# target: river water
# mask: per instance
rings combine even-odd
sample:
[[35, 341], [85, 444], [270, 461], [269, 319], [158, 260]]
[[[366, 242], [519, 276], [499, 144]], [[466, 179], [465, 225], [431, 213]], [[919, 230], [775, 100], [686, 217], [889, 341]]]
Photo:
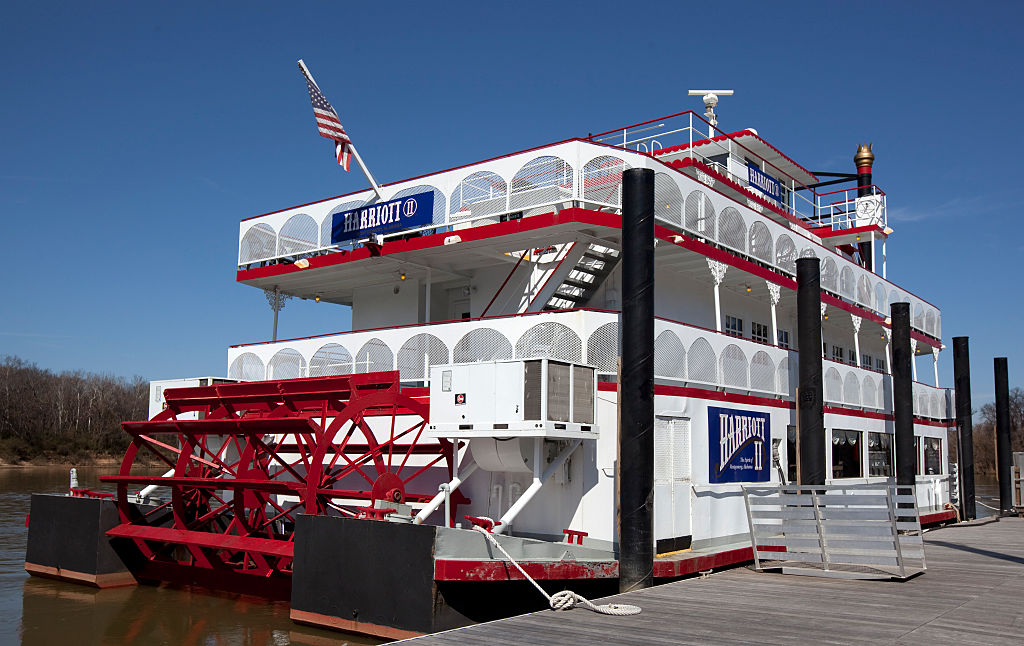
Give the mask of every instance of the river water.
[[[374, 644], [381, 642], [296, 625], [290, 621], [288, 604], [234, 595], [213, 593], [200, 589], [150, 585], [102, 590], [29, 576], [23, 571], [27, 533], [25, 522], [32, 493], [66, 493], [68, 488], [68, 467], [0, 467], [0, 641], [1, 645], [50, 646], [61, 643], [76, 646], [102, 645], [251, 646]], [[98, 475], [116, 473], [116, 467], [79, 467], [79, 485], [98, 491], [113, 491], [99, 483]]]

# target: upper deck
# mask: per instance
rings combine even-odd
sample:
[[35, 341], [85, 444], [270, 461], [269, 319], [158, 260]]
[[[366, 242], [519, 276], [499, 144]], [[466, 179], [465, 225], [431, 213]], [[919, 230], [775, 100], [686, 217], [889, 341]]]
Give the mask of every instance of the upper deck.
[[[430, 224], [385, 235], [381, 246], [361, 240], [333, 246], [330, 240], [333, 215], [375, 203], [376, 196], [368, 190], [274, 212], [241, 222], [237, 280], [262, 288], [276, 287], [291, 295], [353, 305], [364, 286], [394, 282], [396, 273], [456, 284], [484, 268], [508, 268], [529, 256], [529, 263], [546, 259], [531, 252], [549, 250], [548, 260], [565, 260], [560, 245], [583, 241], [616, 249], [619, 235], [616, 217], [621, 205], [621, 172], [629, 167], [654, 169], [658, 223], [663, 241], [758, 270], [755, 275], [791, 287], [797, 256], [812, 254], [822, 259], [822, 287], [836, 302], [850, 305], [856, 313], [884, 321], [891, 302], [910, 301], [914, 328], [930, 341], [942, 338], [939, 309], [885, 279], [884, 253], [857, 254], [856, 244], [865, 241], [883, 243], [888, 234], [884, 193], [872, 188], [868, 197], [858, 197], [856, 190], [818, 193], [806, 183], [818, 179], [749, 130], [721, 135], [699, 116], [689, 112], [585, 139], [574, 139], [384, 186], [384, 194], [389, 200], [427, 192], [433, 193], [433, 212]], [[751, 164], [778, 183], [778, 200], [751, 186]], [[420, 321], [444, 319], [427, 311]]]

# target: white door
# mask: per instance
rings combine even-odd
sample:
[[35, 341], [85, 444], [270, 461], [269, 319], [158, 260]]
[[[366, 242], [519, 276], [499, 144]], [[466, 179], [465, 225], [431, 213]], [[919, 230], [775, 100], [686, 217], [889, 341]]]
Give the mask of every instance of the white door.
[[449, 320], [461, 320], [470, 318], [470, 300], [466, 298], [464, 299], [454, 299], [450, 301]]
[[[670, 546], [672, 539], [682, 539], [691, 535], [691, 525], [690, 426], [690, 419], [681, 417], [655, 416], [655, 458], [654, 462], [655, 508], [655, 540], [661, 542], [663, 547]], [[673, 551], [670, 549], [662, 549], [658, 551]]]

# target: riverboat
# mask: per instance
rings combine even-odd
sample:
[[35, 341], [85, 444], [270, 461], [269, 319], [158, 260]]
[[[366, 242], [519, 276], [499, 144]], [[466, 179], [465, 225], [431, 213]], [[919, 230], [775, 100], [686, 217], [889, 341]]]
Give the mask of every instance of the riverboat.
[[[895, 472], [890, 304], [910, 303], [917, 500], [923, 522], [950, 518], [952, 393], [938, 384], [942, 336], [940, 309], [887, 277], [887, 196], [871, 179], [872, 147], [857, 148], [854, 173], [824, 182], [753, 129], [720, 131], [708, 116], [687, 112], [509, 154], [360, 192], [305, 203], [243, 220], [238, 233], [237, 282], [264, 291], [276, 312], [287, 297], [351, 309], [352, 331], [228, 347], [225, 380], [151, 384], [152, 420], [124, 424], [134, 441], [117, 476], [119, 521], [105, 533], [135, 549], [131, 568], [138, 579], [186, 581], [289, 597], [295, 621], [390, 637], [420, 634], [533, 607], [535, 594], [474, 526], [484, 528], [545, 587], [611, 592], [618, 577], [618, 430], [623, 294], [623, 174], [629, 169], [653, 170], [655, 231], [654, 263], [653, 576], [662, 582], [752, 558], [742, 485], [796, 481], [798, 364], [803, 356], [822, 360], [827, 484], [889, 482]], [[797, 347], [796, 260], [819, 258], [821, 347]], [[144, 471], [154, 457], [168, 464], [164, 477]]]

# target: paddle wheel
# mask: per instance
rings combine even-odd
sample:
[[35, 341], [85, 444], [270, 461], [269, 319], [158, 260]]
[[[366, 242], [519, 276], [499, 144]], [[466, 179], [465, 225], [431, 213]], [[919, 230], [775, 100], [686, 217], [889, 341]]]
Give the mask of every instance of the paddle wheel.
[[[437, 494], [438, 485], [452, 478], [452, 443], [423, 436], [429, 415], [426, 389], [400, 389], [398, 372], [230, 384], [165, 390], [166, 409], [151, 420], [121, 425], [133, 437], [117, 475], [102, 478], [118, 485], [117, 503], [122, 523], [107, 534], [134, 543], [142, 557], [138, 577], [193, 582], [222, 587], [248, 587], [256, 580], [264, 593], [275, 585], [286, 592], [291, 570], [295, 518], [299, 514], [384, 518], [381, 509], [417, 509]], [[138, 488], [159, 497], [154, 504], [140, 504]], [[153, 475], [154, 465], [168, 469], [163, 475]], [[453, 495], [453, 514], [458, 503], [469, 501]]]

